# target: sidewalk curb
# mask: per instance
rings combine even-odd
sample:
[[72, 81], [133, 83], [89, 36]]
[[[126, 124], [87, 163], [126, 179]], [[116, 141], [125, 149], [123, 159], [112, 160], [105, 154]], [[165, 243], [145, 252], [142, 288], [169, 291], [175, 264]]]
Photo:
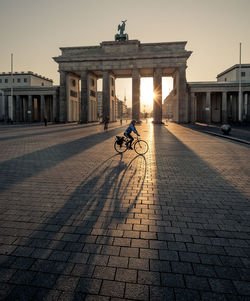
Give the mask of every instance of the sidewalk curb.
[[245, 140], [233, 137], [226, 135], [224, 135], [208, 131], [200, 131], [206, 133], [206, 134], [210, 134], [211, 135], [216, 136], [230, 140], [238, 142], [245, 144], [250, 145], [250, 142], [249, 142]]

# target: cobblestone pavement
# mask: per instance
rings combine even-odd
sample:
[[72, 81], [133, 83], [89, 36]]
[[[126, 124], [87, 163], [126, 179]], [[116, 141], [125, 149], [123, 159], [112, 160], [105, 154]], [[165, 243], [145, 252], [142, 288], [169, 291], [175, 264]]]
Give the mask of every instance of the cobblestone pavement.
[[0, 300], [7, 300], [209, 300], [250, 300], [250, 171], [249, 146], [205, 134], [176, 124], [158, 125], [143, 123], [138, 129], [142, 137], [148, 141], [151, 150], [144, 156], [136, 156], [135, 151], [128, 151], [122, 156], [115, 153], [113, 146], [115, 135], [122, 133], [126, 127], [115, 124], [104, 134], [102, 126], [59, 125], [28, 127], [0, 127]]

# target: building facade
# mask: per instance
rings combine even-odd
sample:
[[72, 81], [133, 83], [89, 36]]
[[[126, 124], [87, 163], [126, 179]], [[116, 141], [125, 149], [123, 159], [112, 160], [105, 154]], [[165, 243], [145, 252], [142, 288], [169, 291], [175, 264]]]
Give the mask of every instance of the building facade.
[[[217, 123], [238, 122], [246, 121], [250, 123], [250, 64], [243, 64], [240, 69], [239, 65], [235, 65], [217, 75], [217, 81], [211, 82], [191, 82], [187, 83], [188, 99], [189, 122]], [[163, 106], [164, 118], [171, 118], [176, 107], [176, 92], [174, 88], [164, 102]], [[239, 76], [239, 68], [241, 71], [241, 79]]]
[[220, 82], [239, 82], [240, 79], [244, 84], [245, 82], [250, 83], [250, 64], [240, 64], [242, 65], [237, 64], [229, 68], [217, 75], [217, 81]]
[[29, 71], [29, 72], [1, 73], [0, 76], [0, 120], [19, 122], [35, 122], [44, 121], [44, 117], [49, 121], [55, 121], [59, 119], [58, 103], [59, 95], [59, 87], [53, 85], [53, 81], [50, 79]]

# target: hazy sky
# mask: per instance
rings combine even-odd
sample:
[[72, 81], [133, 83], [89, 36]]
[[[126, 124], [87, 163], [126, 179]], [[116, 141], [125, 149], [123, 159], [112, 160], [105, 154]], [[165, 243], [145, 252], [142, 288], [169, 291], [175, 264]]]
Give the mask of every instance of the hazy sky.
[[[127, 19], [126, 30], [130, 39], [139, 39], [141, 43], [160, 42], [187, 41], [186, 50], [194, 51], [188, 61], [187, 81], [210, 81], [216, 80], [216, 75], [225, 69], [239, 62], [239, 43], [242, 42], [242, 63], [250, 63], [250, 0], [140, 0], [23, 0], [0, 0], [0, 72], [10, 72], [10, 53], [14, 53], [14, 71], [32, 71], [53, 79], [55, 84], [59, 84], [59, 74], [57, 70], [57, 65], [52, 58], [60, 54], [59, 47], [76, 46], [87, 46], [98, 45], [103, 41], [112, 41], [117, 32], [117, 27], [121, 20]], [[124, 88], [120, 87], [118, 94], [123, 98]], [[130, 98], [130, 92], [126, 91], [127, 97]]]

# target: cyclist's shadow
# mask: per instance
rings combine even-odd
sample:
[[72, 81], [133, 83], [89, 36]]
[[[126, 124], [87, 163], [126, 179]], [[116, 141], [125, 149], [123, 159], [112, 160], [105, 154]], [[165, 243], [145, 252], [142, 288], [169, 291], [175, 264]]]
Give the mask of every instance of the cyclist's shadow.
[[[94, 170], [92, 170], [89, 174], [76, 189], [71, 195], [64, 206], [46, 221], [46, 225], [54, 223], [62, 217], [61, 225], [73, 225], [75, 229], [74, 233], [80, 235], [78, 242], [84, 246], [80, 252], [86, 254], [86, 264], [82, 267], [80, 276], [81, 280], [73, 294], [74, 295], [79, 292], [86, 293], [86, 289], [90, 289], [92, 281], [91, 276], [95, 265], [98, 264], [100, 250], [112, 244], [113, 239], [116, 234], [111, 231], [118, 228], [118, 224], [126, 224], [126, 219], [136, 204], [142, 190], [147, 170], [146, 160], [144, 156], [140, 155], [135, 156], [127, 165], [123, 160], [122, 155], [117, 154], [100, 163]], [[61, 266], [60, 277], [64, 277], [64, 271], [71, 262], [78, 262], [79, 251], [74, 252], [72, 248], [70, 262], [65, 263], [64, 268]], [[56, 239], [59, 231], [54, 233], [54, 237], [50, 237], [53, 248], [57, 249], [57, 244], [62, 243]], [[96, 244], [92, 245], [89, 241], [98, 236], [99, 241]], [[125, 197], [128, 192], [128, 186], [134, 192], [127, 198]], [[34, 266], [39, 269], [43, 263], [38, 261]], [[35, 237], [40, 231], [36, 230], [30, 240]], [[88, 277], [89, 284], [87, 288], [85, 282]]]
[[110, 214], [114, 208], [120, 208], [121, 204], [129, 190], [129, 189], [133, 190], [133, 196], [130, 200], [130, 204], [128, 209], [132, 207], [134, 203], [138, 198], [141, 192], [146, 175], [147, 166], [145, 157], [142, 155], [136, 155], [127, 165], [123, 160], [123, 154], [117, 154], [104, 161], [90, 173], [87, 177], [77, 188], [70, 197], [69, 202], [73, 201], [77, 201], [81, 208], [79, 208], [82, 214], [87, 213], [89, 211], [103, 211], [103, 209], [107, 210]]

